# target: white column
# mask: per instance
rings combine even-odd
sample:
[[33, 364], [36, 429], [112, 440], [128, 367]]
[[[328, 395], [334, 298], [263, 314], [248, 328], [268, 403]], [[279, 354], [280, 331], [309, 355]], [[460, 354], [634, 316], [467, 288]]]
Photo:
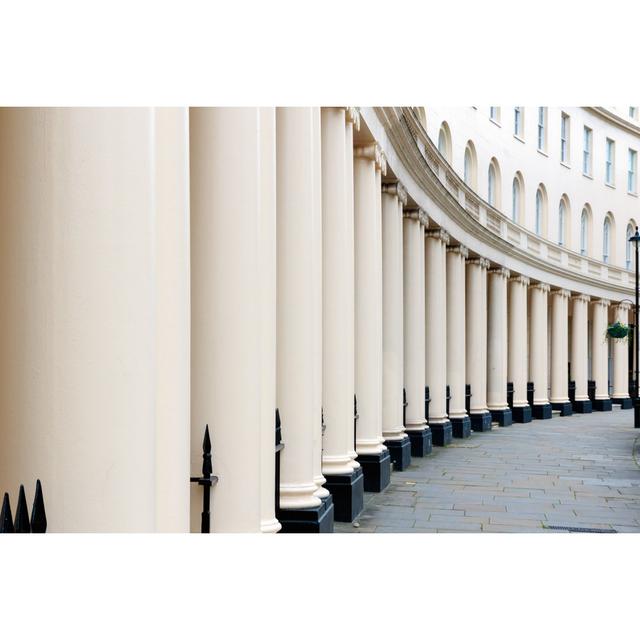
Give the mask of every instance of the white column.
[[512, 415], [515, 422], [525, 423], [531, 421], [531, 409], [528, 404], [527, 395], [527, 367], [528, 363], [527, 352], [527, 293], [530, 282], [528, 278], [519, 275], [510, 278], [509, 283], [508, 349], [508, 381], [513, 383], [513, 400]]
[[[188, 179], [186, 110], [180, 109], [114, 108], [6, 108], [0, 110], [0, 296], [0, 487], [10, 492], [15, 510], [18, 486], [23, 482], [30, 503], [38, 477], [42, 482], [50, 532], [126, 532], [189, 531], [189, 384], [188, 355], [183, 350], [189, 341]], [[158, 489], [174, 484], [165, 494], [166, 504], [159, 507]], [[158, 374], [159, 363], [168, 368]]]
[[[629, 369], [628, 344], [626, 340], [614, 340], [613, 345], [613, 385], [612, 398], [615, 403], [619, 404], [624, 408], [631, 408], [631, 401], [629, 395]], [[626, 302], [620, 302], [613, 307], [615, 321], [617, 321], [625, 325], [629, 324], [629, 312], [631, 308], [630, 304]]]
[[609, 396], [608, 365], [608, 340], [606, 336], [606, 331], [608, 324], [608, 309], [611, 301], [601, 299], [591, 303], [592, 311], [592, 333], [591, 337], [592, 357], [592, 366], [593, 378], [596, 384], [594, 410], [607, 411], [611, 409], [611, 401]]
[[323, 440], [323, 461], [322, 470], [324, 475], [351, 474], [354, 468], [352, 453], [354, 445], [353, 403], [354, 387], [354, 252], [353, 220], [349, 213], [347, 194], [346, 139], [345, 112], [343, 108], [321, 108], [322, 137], [322, 174], [323, 302], [322, 307], [323, 329], [322, 345], [323, 353], [323, 409], [326, 428]]
[[387, 449], [383, 444], [382, 429], [382, 267], [381, 220], [378, 216], [378, 194], [376, 180], [376, 163], [380, 161], [380, 153], [376, 144], [355, 147], [354, 162], [355, 244], [355, 388], [358, 401], [358, 414], [356, 448], [358, 455], [380, 454]]
[[[275, 108], [196, 108], [190, 110], [192, 289], [192, 471], [198, 470], [201, 463], [202, 429], [207, 422], [211, 430], [214, 472], [220, 478], [212, 497], [212, 527], [214, 531], [235, 532], [276, 531], [281, 527], [275, 517], [275, 471], [274, 436], [275, 429], [276, 257], [276, 203]], [[200, 490], [192, 490], [192, 530], [199, 530]]]
[[383, 269], [383, 392], [382, 425], [383, 437], [393, 459], [395, 470], [403, 470], [410, 462], [410, 447], [403, 423], [403, 285], [403, 223], [402, 212], [408, 196], [402, 185], [398, 182], [382, 185], [382, 247]]
[[534, 404], [532, 408], [533, 418], [546, 419], [551, 418], [551, 408], [548, 397], [548, 293], [550, 289], [549, 285], [544, 283], [538, 283], [530, 286], [529, 290], [530, 296], [529, 304], [530, 308], [529, 353], [529, 376], [534, 385]]
[[316, 156], [320, 158], [320, 134], [314, 108], [278, 108], [276, 112], [277, 204], [277, 371], [277, 403], [282, 424], [282, 438], [286, 446], [281, 454], [280, 507], [284, 510], [318, 507], [321, 503], [315, 478], [315, 445], [321, 431], [321, 386], [316, 359], [320, 354], [317, 342], [321, 337], [318, 332], [321, 309], [318, 298], [321, 287], [320, 273], [315, 263], [319, 256], [318, 246], [322, 243], [321, 230], [320, 184], [316, 182]]
[[568, 333], [568, 306], [571, 293], [564, 289], [551, 291], [551, 351], [550, 355], [551, 365], [551, 395], [550, 400], [553, 409], [559, 409], [562, 415], [571, 415], [572, 410], [568, 395], [568, 366], [569, 356]]
[[424, 408], [425, 373], [425, 304], [424, 261], [424, 229], [427, 223], [427, 217], [423, 211], [414, 209], [410, 210], [405, 209], [403, 223], [403, 282], [404, 312], [403, 316], [404, 334], [404, 377], [407, 401], [405, 427], [412, 444], [412, 455], [421, 457], [429, 452], [431, 435], [426, 424]]
[[488, 271], [488, 320], [487, 355], [487, 406], [492, 415], [492, 420], [498, 422], [500, 426], [507, 426], [512, 424], [512, 414], [507, 402], [507, 374], [508, 358], [507, 354], [508, 338], [507, 303], [507, 283], [510, 273], [506, 268], [495, 268]]
[[583, 294], [572, 296], [572, 320], [571, 343], [571, 376], [576, 385], [575, 392], [575, 399], [573, 410], [580, 413], [591, 412], [592, 408], [588, 393], [588, 318], [590, 297]]
[[447, 320], [446, 343], [447, 354], [446, 359], [446, 371], [447, 379], [450, 389], [450, 401], [449, 418], [452, 424], [452, 432], [454, 437], [468, 437], [470, 433], [470, 419], [467, 415], [465, 389], [466, 382], [465, 327], [465, 266], [468, 255], [468, 250], [464, 245], [447, 246], [446, 255], [446, 314]]
[[449, 240], [448, 234], [443, 229], [430, 229], [425, 232], [425, 383], [429, 388], [430, 397], [429, 414], [429, 424], [432, 434], [433, 444], [440, 446], [450, 444], [452, 437], [452, 429], [446, 411], [447, 354], [446, 275], [446, 250]]
[[487, 403], [487, 272], [489, 261], [484, 258], [478, 257], [467, 260], [466, 281], [466, 362], [467, 380], [470, 385], [471, 396], [470, 403], [470, 414], [472, 429], [479, 431], [491, 430], [491, 415], [488, 410]]

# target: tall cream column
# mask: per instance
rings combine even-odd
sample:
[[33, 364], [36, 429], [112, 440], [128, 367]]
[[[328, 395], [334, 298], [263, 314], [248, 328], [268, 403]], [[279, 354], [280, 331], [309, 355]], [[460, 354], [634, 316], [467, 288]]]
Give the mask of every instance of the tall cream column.
[[425, 327], [424, 230], [427, 224], [427, 215], [420, 209], [405, 209], [403, 221], [403, 302], [404, 312], [403, 316], [404, 338], [404, 376], [407, 403], [405, 428], [411, 442], [411, 456], [422, 457], [431, 453], [432, 447], [431, 432], [425, 420]]
[[321, 187], [316, 170], [316, 158], [320, 157], [320, 123], [316, 116], [317, 108], [277, 108], [276, 113], [277, 203], [277, 272], [276, 397], [282, 425], [282, 438], [286, 446], [280, 455], [280, 510], [277, 515], [285, 532], [330, 532], [333, 528], [333, 507], [331, 500], [322, 502], [315, 479], [315, 444], [321, 433], [322, 422], [321, 407], [322, 383], [316, 361], [322, 355], [317, 343], [319, 339], [321, 274], [315, 263], [321, 256], [316, 244], [321, 246]]
[[384, 443], [388, 448], [395, 470], [400, 472], [409, 466], [411, 459], [411, 451], [409, 439], [405, 432], [403, 421], [403, 261], [402, 217], [403, 207], [407, 200], [407, 195], [403, 186], [399, 182], [382, 185], [382, 238], [383, 282], [383, 386], [382, 427]]
[[[212, 527], [214, 531], [272, 532], [281, 529], [275, 515], [275, 457], [274, 448], [276, 394], [275, 381], [276, 359], [276, 199], [275, 108], [195, 108], [190, 111], [192, 270], [192, 470], [197, 471], [201, 462], [201, 444], [203, 424], [210, 424], [213, 452], [213, 467], [219, 481], [213, 492]], [[192, 492], [192, 528], [197, 531], [202, 489], [197, 486]]]
[[573, 402], [573, 411], [579, 413], [592, 413], [592, 404], [588, 394], [588, 321], [590, 297], [583, 294], [572, 296], [572, 304], [571, 351], [570, 358], [571, 377], [575, 384], [575, 398]]
[[507, 376], [508, 358], [507, 354], [508, 340], [507, 299], [507, 284], [510, 273], [506, 268], [491, 268], [488, 273], [488, 320], [487, 355], [487, 405], [492, 417], [492, 421], [503, 427], [512, 425], [512, 413], [507, 402]]
[[449, 418], [452, 426], [452, 436], [458, 438], [465, 438], [470, 436], [471, 422], [466, 412], [465, 377], [466, 366], [465, 359], [465, 266], [468, 255], [468, 249], [463, 245], [447, 246], [446, 255], [446, 312], [447, 320], [446, 343], [447, 352], [446, 359], [446, 371], [450, 392]]
[[529, 340], [529, 377], [534, 386], [534, 396], [532, 410], [533, 419], [548, 419], [552, 417], [552, 409], [548, 399], [548, 293], [551, 287], [543, 282], [529, 286], [529, 301], [530, 317]]
[[446, 250], [449, 240], [448, 234], [443, 229], [430, 229], [425, 232], [425, 383], [429, 390], [429, 426], [431, 430], [433, 445], [446, 446], [452, 442], [452, 427], [447, 415], [446, 406], [447, 363], [446, 266]]
[[572, 406], [568, 394], [568, 368], [569, 356], [568, 333], [568, 306], [571, 293], [564, 289], [551, 291], [551, 351], [550, 355], [551, 365], [551, 395], [550, 400], [553, 410], [559, 410], [562, 416], [573, 415]]
[[381, 196], [377, 183], [376, 168], [382, 161], [379, 148], [374, 143], [364, 146], [357, 146], [354, 151], [355, 269], [355, 385], [359, 418], [357, 423], [356, 440], [357, 458], [363, 469], [365, 491], [382, 491], [390, 481], [390, 456], [382, 435], [382, 272], [381, 209], [378, 204]]
[[487, 270], [490, 262], [481, 256], [467, 260], [466, 281], [466, 361], [467, 380], [471, 391], [470, 410], [471, 428], [475, 431], [486, 431], [491, 430], [491, 415], [487, 406]]
[[592, 313], [592, 330], [591, 339], [592, 361], [592, 374], [596, 384], [595, 393], [595, 400], [593, 404], [593, 411], [609, 411], [613, 408], [609, 393], [608, 356], [608, 340], [606, 336], [606, 331], [608, 323], [608, 309], [611, 301], [600, 299], [591, 303]]
[[353, 171], [351, 139], [353, 123], [346, 124], [344, 108], [321, 108], [322, 174], [322, 237], [323, 301], [322, 308], [323, 330], [322, 342], [323, 364], [323, 415], [326, 428], [323, 440], [323, 454], [322, 471], [327, 481], [325, 487], [331, 492], [334, 503], [334, 516], [336, 521], [352, 521], [362, 509], [364, 496], [362, 468], [354, 459], [354, 395], [355, 391], [354, 372], [354, 229], [351, 179]]
[[[613, 340], [613, 382], [612, 403], [621, 405], [621, 409], [628, 409], [632, 408], [632, 402], [629, 396], [629, 368], [628, 343], [624, 340]], [[629, 318], [629, 312], [631, 305], [627, 302], [621, 302], [613, 306], [614, 320], [628, 326]]]
[[189, 289], [188, 121], [185, 109], [109, 108], [0, 108], [0, 296], [0, 425], [0, 486], [10, 493], [15, 510], [18, 486], [23, 482], [30, 503], [38, 477], [42, 481], [49, 532], [144, 532], [189, 530], [189, 375], [187, 346], [189, 342]]
[[527, 293], [530, 280], [524, 276], [518, 275], [509, 278], [508, 352], [508, 380], [513, 386], [512, 418], [514, 422], [527, 423], [532, 420], [532, 411], [527, 398], [527, 366], [528, 362], [527, 351]]

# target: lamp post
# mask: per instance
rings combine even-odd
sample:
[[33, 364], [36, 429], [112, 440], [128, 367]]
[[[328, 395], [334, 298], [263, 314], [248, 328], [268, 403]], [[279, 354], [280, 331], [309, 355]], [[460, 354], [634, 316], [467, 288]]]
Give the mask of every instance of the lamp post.
[[638, 373], [640, 358], [640, 338], [638, 330], [639, 320], [639, 256], [640, 234], [637, 225], [635, 234], [627, 240], [635, 244], [635, 295], [634, 318], [634, 332], [633, 336], [634, 340], [635, 362], [634, 371], [634, 428], [640, 428], [640, 409], [639, 386], [639, 377]]

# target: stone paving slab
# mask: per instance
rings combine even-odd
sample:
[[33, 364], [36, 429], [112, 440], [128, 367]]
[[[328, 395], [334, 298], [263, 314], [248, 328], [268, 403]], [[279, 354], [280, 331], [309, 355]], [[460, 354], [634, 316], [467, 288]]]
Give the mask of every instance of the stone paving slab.
[[456, 440], [446, 448], [434, 447], [433, 454], [423, 459], [414, 458], [408, 470], [393, 473], [390, 486], [381, 494], [365, 493], [365, 508], [355, 523], [336, 523], [335, 532], [366, 533], [508, 532], [513, 533], [563, 533], [547, 527], [560, 526], [614, 530], [621, 533], [640, 532], [640, 430], [633, 430], [633, 411], [616, 408], [612, 411], [581, 414], [501, 428], [494, 425], [491, 432], [474, 433], [467, 440]]

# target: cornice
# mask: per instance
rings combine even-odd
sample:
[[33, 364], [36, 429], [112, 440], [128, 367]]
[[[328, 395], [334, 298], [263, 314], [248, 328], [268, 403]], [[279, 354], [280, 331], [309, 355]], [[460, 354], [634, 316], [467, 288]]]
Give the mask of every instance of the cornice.
[[640, 126], [634, 124], [610, 110], [603, 107], [585, 107], [585, 109], [593, 113], [603, 119], [640, 137]]

